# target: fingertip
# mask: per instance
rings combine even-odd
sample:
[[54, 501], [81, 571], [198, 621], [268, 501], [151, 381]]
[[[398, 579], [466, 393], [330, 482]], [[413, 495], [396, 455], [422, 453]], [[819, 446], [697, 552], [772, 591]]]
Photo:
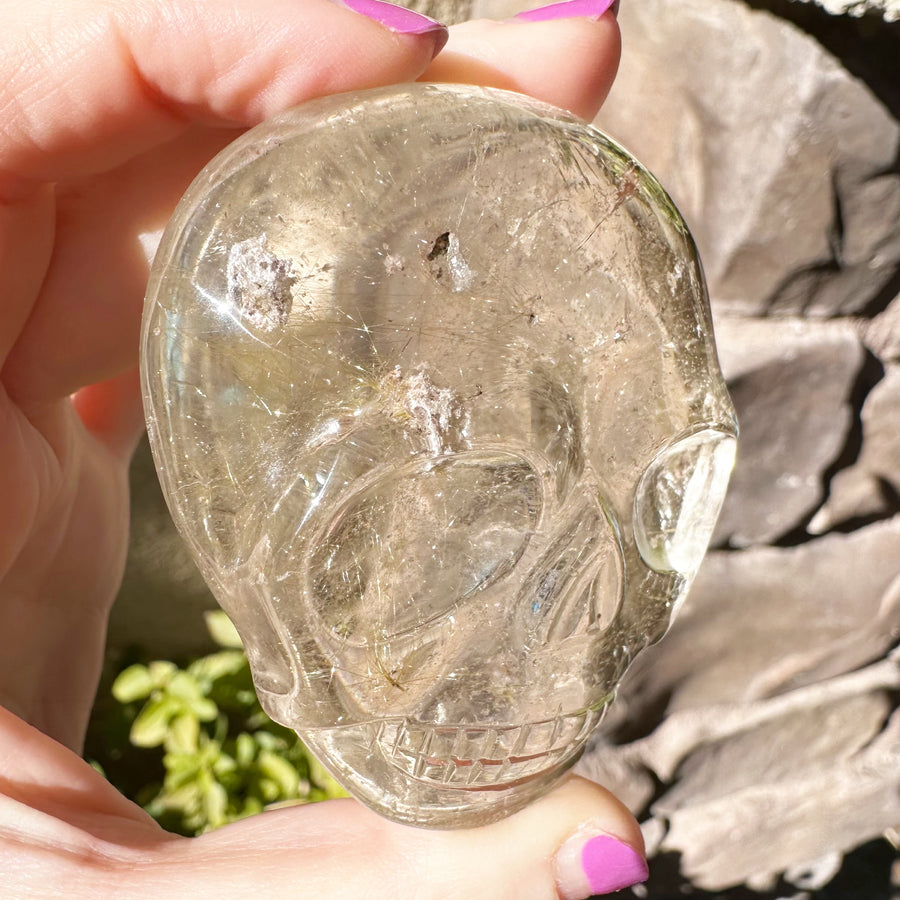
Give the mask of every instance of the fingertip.
[[485, 20], [467, 22], [452, 28], [447, 46], [425, 71], [422, 80], [479, 84], [520, 92], [568, 110], [585, 119], [594, 117], [611, 89], [618, 67], [621, 50], [621, 36], [616, 18], [609, 12], [597, 19], [578, 17], [538, 21], [514, 20], [500, 22]]
[[557, 790], [536, 806], [535, 812], [544, 821], [558, 821], [560, 832], [566, 831], [566, 837], [555, 847], [552, 857], [552, 874], [559, 900], [582, 900], [594, 895], [611, 893], [645, 881], [648, 875], [643, 837], [637, 822], [625, 806], [604, 788], [583, 778], [572, 776]]
[[57, 182], [107, 171], [182, 134], [191, 124], [248, 127], [307, 99], [417, 79], [443, 45], [448, 35], [443, 25], [379, 0], [348, 0], [341, 4], [324, 0], [166, 0], [112, 4], [99, 0], [86, 0], [78, 5], [78, 15], [60, 16], [52, 0], [39, 0], [29, 10], [29, 22], [14, 21], [7, 57], [0, 57], [0, 99], [14, 97], [0, 142], [0, 170], [13, 191], [27, 190], [32, 180]]
[[384, 0], [332, 0], [339, 4], [377, 22], [396, 34], [424, 36], [432, 42], [432, 58], [437, 55], [447, 42], [449, 35], [447, 27], [436, 20], [407, 8]]
[[505, 900], [583, 900], [595, 894], [615, 891], [647, 879], [647, 868], [640, 826], [625, 806], [604, 788], [580, 777], [570, 776], [549, 794], [509, 818], [465, 832], [412, 834], [407, 843], [407, 857], [417, 864], [423, 858], [430, 859], [434, 884], [452, 885], [460, 896], [482, 896]]

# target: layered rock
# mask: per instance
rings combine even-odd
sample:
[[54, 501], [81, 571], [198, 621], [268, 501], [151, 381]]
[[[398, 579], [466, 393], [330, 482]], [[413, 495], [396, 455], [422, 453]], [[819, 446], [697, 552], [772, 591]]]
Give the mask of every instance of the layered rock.
[[619, 78], [599, 123], [649, 165], [672, 194], [694, 230], [707, 269], [721, 356], [743, 430], [738, 462], [711, 552], [671, 632], [630, 671], [604, 734], [581, 764], [584, 771], [618, 791], [642, 817], [652, 851], [676, 854], [684, 881], [711, 891], [744, 884], [763, 890], [781, 877], [807, 889], [823, 885], [838, 871], [844, 853], [900, 824], [900, 715], [895, 708], [900, 669], [895, 648], [900, 632], [900, 340], [900, 183], [897, 123], [868, 88], [810, 38], [782, 20], [731, 0], [648, 0], [620, 7], [625, 53]]

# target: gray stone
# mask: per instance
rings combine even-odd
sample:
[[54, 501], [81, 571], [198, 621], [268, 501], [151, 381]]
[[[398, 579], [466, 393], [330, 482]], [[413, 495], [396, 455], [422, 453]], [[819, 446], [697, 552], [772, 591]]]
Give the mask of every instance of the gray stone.
[[[885, 694], [872, 694], [797, 715], [723, 743], [706, 746], [696, 756], [692, 778], [706, 783], [706, 798], [674, 806], [674, 797], [663, 797], [653, 812], [669, 825], [660, 850], [680, 852], [682, 871], [695, 885], [713, 891], [744, 883], [753, 887], [768, 888], [783, 870], [814, 867], [823, 856], [838, 856], [851, 846], [876, 838], [900, 818], [900, 770], [897, 744], [900, 739], [900, 713], [894, 716], [882, 733], [880, 725], [890, 704]], [[740, 777], [718, 791], [710, 788], [710, 782], [729, 768]], [[733, 851], [728, 854], [717, 853], [724, 834]], [[742, 779], [742, 773], [756, 769], [759, 777]], [[834, 865], [825, 868], [824, 879], [834, 873]], [[861, 743], [860, 736], [875, 738]]]
[[861, 413], [863, 435], [860, 455], [853, 465], [836, 473], [831, 482], [828, 499], [809, 524], [810, 533], [822, 533], [838, 524], [858, 517], [885, 514], [890, 508], [885, 496], [884, 485], [888, 485], [896, 497], [900, 490], [900, 365], [889, 366], [883, 378], [868, 394]]
[[744, 882], [760, 889], [771, 887], [779, 874], [787, 871], [805, 888], [821, 887], [834, 872], [844, 851], [884, 832], [900, 818], [900, 713], [888, 719], [892, 705], [889, 694], [900, 686], [898, 659], [883, 659], [863, 669], [762, 700], [714, 703], [675, 710], [647, 737], [622, 746], [600, 741], [579, 765], [579, 771], [628, 798], [632, 785], [655, 780], [669, 786], [647, 811], [645, 791], [631, 808], [645, 816], [642, 826], [650, 853], [673, 851], [680, 853], [682, 873], [698, 886], [715, 891]]
[[816, 510], [824, 497], [823, 474], [843, 449], [854, 414], [847, 401], [863, 360], [862, 346], [855, 330], [847, 322], [806, 322], [798, 320], [746, 320], [722, 318], [717, 322], [717, 338], [722, 366], [734, 399], [741, 431], [737, 464], [713, 543], [729, 541], [735, 546], [745, 546], [774, 540], [798, 526]]
[[760, 547], [740, 552], [712, 552], [707, 558], [667, 637], [634, 666], [623, 684], [621, 694], [631, 705], [630, 715], [638, 717], [667, 697], [669, 711], [719, 703], [748, 703], [858, 668], [884, 654], [900, 634], [900, 516], [845, 535], [834, 533], [793, 548]]
[[[815, 0], [816, 4], [820, 6], [828, 13], [834, 15], [848, 15], [857, 17], [872, 13], [881, 14], [886, 21], [891, 22], [900, 20], [900, 0]], [[802, 2], [810, 2], [810, 0], [802, 0]]]
[[865, 344], [874, 354], [884, 361], [900, 361], [900, 296], [897, 296], [882, 313], [870, 320], [864, 320], [860, 323]]
[[853, 78], [813, 40], [785, 22], [730, 0], [646, 0], [622, 5], [619, 14], [625, 50], [618, 80], [597, 122], [645, 162], [669, 190], [694, 231], [705, 263], [715, 306], [733, 313], [830, 316], [862, 310], [881, 292], [900, 264], [900, 182], [895, 165], [900, 129], [864, 84]]

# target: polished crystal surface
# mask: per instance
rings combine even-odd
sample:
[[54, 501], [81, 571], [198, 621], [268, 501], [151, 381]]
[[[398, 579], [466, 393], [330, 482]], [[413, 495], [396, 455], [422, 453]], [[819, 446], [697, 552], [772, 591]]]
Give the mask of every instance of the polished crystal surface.
[[315, 101], [248, 132], [211, 163], [188, 191], [164, 236], [151, 276], [143, 329], [143, 382], [151, 443], [172, 514], [212, 589], [242, 634], [263, 705], [272, 717], [297, 731], [350, 791], [379, 812], [399, 820], [438, 828], [480, 824], [510, 813], [548, 789], [577, 758], [634, 654], [663, 634], [706, 549], [734, 458], [735, 418], [717, 364], [701, 269], [686, 226], [657, 182], [617, 144], [564, 113], [512, 94], [467, 87], [410, 85]]

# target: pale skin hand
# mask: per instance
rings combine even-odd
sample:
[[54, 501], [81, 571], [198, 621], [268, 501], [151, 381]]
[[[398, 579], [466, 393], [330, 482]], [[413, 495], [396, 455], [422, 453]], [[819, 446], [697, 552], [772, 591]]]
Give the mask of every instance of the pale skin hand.
[[551, 859], [559, 845], [587, 822], [640, 848], [640, 835], [630, 815], [603, 790], [576, 779], [517, 816], [480, 831], [436, 833], [393, 826], [350, 800], [268, 813], [192, 841], [168, 835], [78, 758], [98, 676], [108, 612], [121, 577], [127, 539], [127, 464], [143, 426], [136, 374], [139, 320], [148, 267], [137, 236], [161, 228], [188, 182], [213, 154], [243, 129], [309, 97], [417, 78], [476, 82], [517, 89], [590, 117], [607, 94], [619, 57], [618, 31], [612, 17], [533, 23], [470, 23], [455, 30], [445, 50], [432, 62], [434, 35], [398, 35], [359, 15], [323, 0], [53, 0], [22, 4], [7, 1], [0, 10], [0, 556], [0, 869], [9, 896], [248, 896], [260, 889], [314, 898], [480, 897], [549, 900], [558, 896]]

